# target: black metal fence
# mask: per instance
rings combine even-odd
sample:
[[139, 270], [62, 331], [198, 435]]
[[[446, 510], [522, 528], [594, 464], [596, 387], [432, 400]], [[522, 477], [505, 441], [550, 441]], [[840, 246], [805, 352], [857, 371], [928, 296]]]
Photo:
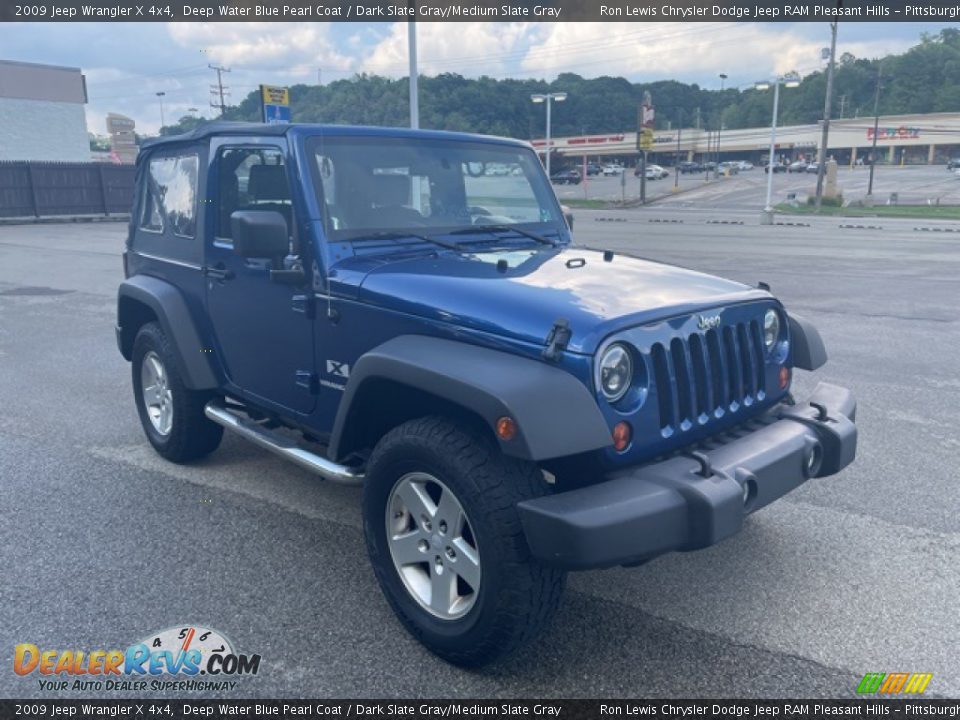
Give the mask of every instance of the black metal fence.
[[96, 163], [11, 162], [0, 162], [0, 218], [108, 215], [129, 213], [132, 208], [135, 166]]

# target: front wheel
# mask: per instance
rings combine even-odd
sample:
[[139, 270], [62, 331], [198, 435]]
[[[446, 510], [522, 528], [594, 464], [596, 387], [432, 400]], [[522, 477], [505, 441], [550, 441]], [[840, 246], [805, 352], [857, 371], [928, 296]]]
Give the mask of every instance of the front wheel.
[[212, 397], [212, 393], [187, 389], [180, 372], [172, 343], [156, 322], [144, 324], [133, 341], [132, 376], [135, 399], [142, 426], [149, 441], [160, 455], [173, 462], [182, 463], [205, 456], [217, 448], [222, 438], [223, 428], [204, 416], [204, 406]]
[[376, 577], [390, 605], [409, 632], [434, 653], [456, 665], [477, 666], [501, 657], [530, 640], [548, 623], [558, 606], [565, 579], [564, 572], [539, 565], [529, 554], [516, 507], [518, 502], [545, 494], [548, 489], [537, 466], [505, 457], [491, 439], [442, 417], [429, 417], [407, 422], [388, 433], [377, 445], [368, 464], [363, 504], [365, 539]]

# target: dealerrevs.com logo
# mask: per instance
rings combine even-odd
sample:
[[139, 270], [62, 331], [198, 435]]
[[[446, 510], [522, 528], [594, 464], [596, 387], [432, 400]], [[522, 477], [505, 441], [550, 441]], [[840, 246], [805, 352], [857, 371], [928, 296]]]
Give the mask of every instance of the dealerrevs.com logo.
[[13, 670], [18, 676], [35, 676], [41, 690], [56, 691], [230, 691], [237, 686], [236, 677], [258, 674], [261, 658], [260, 654], [241, 654], [236, 652], [230, 641], [218, 631], [195, 625], [185, 625], [155, 633], [123, 650], [117, 649], [48, 649], [29, 643], [15, 645]]

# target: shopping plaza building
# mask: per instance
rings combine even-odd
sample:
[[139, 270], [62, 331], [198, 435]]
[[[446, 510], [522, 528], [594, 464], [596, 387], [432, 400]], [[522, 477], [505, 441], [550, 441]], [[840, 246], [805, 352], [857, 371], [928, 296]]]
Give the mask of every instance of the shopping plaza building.
[[[881, 116], [877, 124], [876, 149], [878, 162], [894, 164], [929, 164], [944, 163], [952, 157], [960, 157], [960, 113], [935, 113], [929, 114]], [[748, 160], [756, 164], [766, 164], [770, 148], [771, 127], [716, 131], [697, 128], [686, 128], [654, 131], [647, 161], [670, 165], [676, 160], [715, 160], [719, 156], [720, 160]], [[591, 159], [616, 159], [632, 165], [638, 155], [637, 132], [623, 132], [551, 139], [553, 152], [572, 157], [586, 156]], [[831, 120], [827, 155], [842, 165], [870, 162], [874, 137], [874, 117]], [[801, 159], [812, 161], [817, 158], [822, 132], [821, 124], [783, 126], [776, 131], [775, 161], [786, 162]], [[543, 139], [532, 142], [541, 154], [547, 146]]]
[[74, 68], [0, 60], [0, 161], [36, 161], [85, 162], [91, 160], [85, 113], [87, 94], [85, 79], [80, 69]]

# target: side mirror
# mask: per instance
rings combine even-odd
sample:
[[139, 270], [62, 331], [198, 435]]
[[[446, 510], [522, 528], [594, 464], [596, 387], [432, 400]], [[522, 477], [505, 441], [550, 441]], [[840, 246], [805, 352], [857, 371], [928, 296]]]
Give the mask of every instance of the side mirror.
[[286, 221], [283, 215], [276, 211], [254, 210], [238, 210], [230, 215], [233, 239], [234, 251], [246, 258], [265, 258], [269, 259], [282, 258], [289, 253], [289, 233]]

